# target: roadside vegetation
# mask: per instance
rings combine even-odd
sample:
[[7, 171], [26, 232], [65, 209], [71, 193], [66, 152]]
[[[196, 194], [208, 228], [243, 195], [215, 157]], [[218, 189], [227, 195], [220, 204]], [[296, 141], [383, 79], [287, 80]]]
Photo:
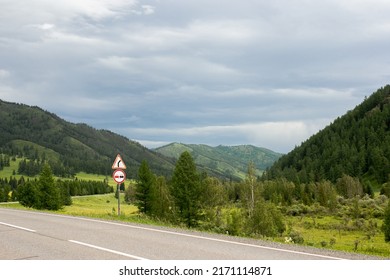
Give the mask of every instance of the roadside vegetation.
[[[37, 209], [52, 209], [61, 214], [76, 215], [99, 218], [188, 228], [231, 235], [265, 239], [284, 243], [288, 243], [381, 256], [386, 258], [390, 257], [389, 229], [390, 225], [390, 206], [386, 190], [388, 183], [384, 184], [381, 190], [366, 189], [359, 180], [345, 175], [335, 184], [328, 181], [298, 185], [285, 179], [265, 180], [255, 176], [254, 164], [249, 164], [245, 180], [238, 182], [223, 181], [198, 172], [191, 156], [187, 151], [180, 156], [171, 178], [154, 175], [145, 160], [138, 169], [137, 180], [128, 181], [121, 191], [121, 215], [118, 216], [117, 194], [112, 186], [108, 185], [105, 176], [81, 174], [79, 179], [55, 180], [47, 165], [37, 178], [22, 181], [20, 176], [15, 190], [2, 179], [0, 189], [3, 193], [7, 192], [7, 201], [19, 200], [20, 204]], [[35, 182], [38, 189], [42, 181], [57, 186], [62, 201], [70, 194], [68, 203], [63, 203], [58, 207], [42, 207], [42, 205], [57, 205], [53, 202], [42, 204], [45, 196], [41, 195], [41, 204], [37, 207], [27, 204], [23, 197], [23, 191], [29, 184], [25, 182]], [[90, 186], [80, 193], [71, 193], [70, 184], [83, 184]], [[99, 184], [107, 187], [108, 193], [100, 193], [96, 191]], [[2, 207], [13, 207], [20, 208], [19, 204], [2, 205]], [[81, 177], [89, 180], [84, 182]]]

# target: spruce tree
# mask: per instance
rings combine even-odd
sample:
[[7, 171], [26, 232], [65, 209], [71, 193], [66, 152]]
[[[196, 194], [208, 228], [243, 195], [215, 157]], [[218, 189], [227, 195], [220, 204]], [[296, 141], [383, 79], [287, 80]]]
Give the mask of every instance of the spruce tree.
[[48, 164], [44, 164], [38, 182], [39, 189], [40, 195], [40, 204], [36, 208], [40, 209], [57, 210], [62, 207], [62, 199], [60, 191], [58, 187], [55, 182], [50, 166]]
[[17, 189], [17, 198], [20, 204], [26, 207], [33, 208], [38, 208], [39, 205], [41, 205], [40, 200], [40, 196], [38, 186], [35, 181], [34, 182], [29, 181], [22, 185], [19, 185]]
[[197, 225], [200, 218], [200, 200], [201, 196], [200, 194], [201, 188], [200, 181], [193, 158], [187, 150], [180, 155], [175, 167], [172, 179], [172, 195], [179, 213], [178, 214], [181, 219], [189, 228]]
[[153, 190], [152, 214], [156, 217], [162, 219], [168, 220], [173, 217], [172, 216], [172, 210], [171, 212], [172, 206], [172, 200], [170, 195], [168, 186], [166, 180], [164, 176], [160, 176], [156, 178], [156, 182], [155, 187]]
[[153, 196], [153, 189], [155, 186], [155, 176], [150, 169], [146, 161], [143, 161], [140, 166], [138, 172], [138, 180], [136, 186], [136, 195], [135, 193], [136, 201], [136, 205], [138, 206], [140, 213], [151, 214], [152, 210], [152, 204], [154, 199]]

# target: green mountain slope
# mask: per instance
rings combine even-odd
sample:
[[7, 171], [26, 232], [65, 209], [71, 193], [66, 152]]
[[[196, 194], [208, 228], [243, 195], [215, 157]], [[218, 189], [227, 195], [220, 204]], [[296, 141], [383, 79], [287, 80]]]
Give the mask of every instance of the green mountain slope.
[[36, 107], [0, 101], [0, 153], [5, 153], [13, 155], [22, 155], [30, 157], [52, 160], [56, 164], [61, 165], [77, 172], [82, 171], [99, 174], [112, 174], [111, 166], [117, 154], [120, 153], [127, 166], [128, 177], [135, 177], [142, 159], [148, 161], [151, 168], [156, 174], [167, 175], [171, 174], [175, 163], [169, 158], [148, 149], [139, 144], [124, 137], [106, 130], [97, 130], [85, 124], [75, 124], [66, 121], [53, 114]]
[[257, 175], [261, 176], [263, 170], [272, 165], [281, 155], [281, 154], [262, 148], [249, 145], [233, 146], [222, 146], [212, 147], [205, 145], [173, 143], [154, 150], [168, 157], [171, 157], [176, 159], [185, 151], [190, 152], [194, 159], [196, 164], [207, 171], [211, 171], [220, 176], [235, 179], [244, 179], [247, 172], [248, 165], [251, 161], [255, 164], [257, 171]]
[[313, 181], [328, 180], [334, 182], [344, 174], [361, 179], [372, 184], [381, 184], [390, 180], [390, 86], [388, 85], [376, 91], [353, 110], [348, 112], [343, 116], [339, 118], [286, 155], [282, 157], [270, 168], [265, 177], [270, 179], [284, 177], [292, 181], [305, 183]]

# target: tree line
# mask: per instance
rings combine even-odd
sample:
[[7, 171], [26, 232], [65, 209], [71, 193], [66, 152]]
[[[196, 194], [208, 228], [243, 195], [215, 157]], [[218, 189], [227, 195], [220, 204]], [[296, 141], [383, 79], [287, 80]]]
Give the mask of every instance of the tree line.
[[[343, 216], [354, 221], [349, 227], [355, 229], [362, 229], [372, 232], [382, 230], [374, 223], [367, 222], [372, 218], [389, 219], [387, 210], [390, 206], [386, 189], [390, 188], [390, 182], [386, 183], [380, 195], [375, 196], [373, 190], [364, 186], [359, 179], [344, 174], [336, 183], [326, 180], [315, 182], [297, 184], [284, 178], [266, 180], [256, 177], [253, 164], [249, 164], [246, 179], [241, 182], [230, 182], [207, 176], [205, 173], [198, 173], [190, 153], [184, 152], [177, 161], [172, 177], [168, 179], [162, 176], [155, 176], [145, 160], [138, 169], [138, 178], [136, 182], [129, 185], [125, 191], [125, 200], [138, 206], [140, 214], [182, 225], [236, 235], [281, 236], [287, 229], [285, 218], [287, 215], [296, 216], [324, 213]], [[383, 227], [390, 226], [387, 221]], [[298, 236], [295, 241], [300, 241]]]
[[9, 179], [0, 178], [0, 202], [17, 201], [24, 206], [39, 209], [57, 210], [66, 205], [71, 205], [72, 201], [71, 196], [79, 196], [112, 193], [113, 191], [113, 187], [109, 186], [106, 181], [89, 181], [74, 179], [70, 180], [64, 179], [55, 180], [53, 172], [48, 164], [43, 164], [43, 165], [38, 178], [25, 180], [23, 176], [17, 180], [14, 176]]
[[[125, 193], [125, 200], [137, 206], [141, 215], [176, 224], [235, 235], [258, 236], [281, 236], [288, 228], [285, 217], [289, 215], [293, 216], [312, 215], [324, 213], [341, 216], [354, 221], [345, 226], [347, 230], [356, 229], [367, 230], [368, 234], [381, 230], [371, 219], [383, 219], [383, 225], [386, 241], [390, 241], [390, 205], [388, 198], [390, 194], [390, 181], [384, 184], [379, 195], [375, 195], [371, 188], [367, 187], [358, 179], [345, 174], [335, 183], [325, 180], [314, 182], [297, 184], [284, 178], [269, 180], [255, 176], [254, 164], [249, 164], [245, 180], [238, 182], [226, 181], [211, 177], [204, 173], [199, 173], [190, 153], [184, 152], [178, 160], [171, 177], [156, 175], [150, 169], [147, 161], [143, 161], [138, 170], [136, 181], [132, 181], [127, 187], [122, 189]], [[0, 201], [18, 201], [26, 207], [55, 210], [72, 203], [71, 196], [109, 193], [115, 191], [105, 182], [100, 182], [73, 180], [55, 180], [49, 164], [45, 164], [38, 178], [32, 180], [21, 178], [0, 179]], [[298, 244], [301, 239], [299, 235], [290, 234]]]

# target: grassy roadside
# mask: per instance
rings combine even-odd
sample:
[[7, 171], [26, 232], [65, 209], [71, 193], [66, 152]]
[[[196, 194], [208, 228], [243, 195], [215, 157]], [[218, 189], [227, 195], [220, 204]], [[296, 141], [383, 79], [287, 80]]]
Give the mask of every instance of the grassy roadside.
[[[330, 216], [323, 216], [313, 217], [305, 216], [303, 217], [288, 217], [286, 218], [291, 236], [296, 236], [301, 237], [302, 245], [348, 252], [355, 253], [378, 256], [388, 258], [390, 257], [390, 243], [386, 243], [384, 240], [384, 234], [381, 229], [383, 221], [380, 219], [372, 219], [372, 227], [369, 231], [367, 227], [359, 229], [351, 229], [353, 224], [357, 221], [347, 221], [341, 218]], [[283, 239], [279, 239], [280, 242], [286, 242], [286, 238]]]
[[[54, 213], [70, 215], [103, 218], [113, 217], [117, 216], [118, 202], [113, 193], [108, 194], [85, 196], [72, 197], [73, 202], [71, 206], [65, 206], [61, 209], [57, 211], [50, 211], [46, 210], [47, 212]], [[123, 200], [123, 195], [121, 195], [121, 203], [120, 207], [122, 216], [133, 216], [137, 214], [138, 210], [136, 206], [126, 204]], [[27, 208], [17, 203], [2, 203], [0, 207], [4, 207], [16, 209], [30, 210], [35, 211], [31, 208]], [[45, 211], [44, 209], [39, 211]]]
[[[118, 201], [115, 197], [114, 192], [109, 194], [85, 196], [72, 197], [73, 202], [71, 206], [65, 206], [61, 209], [57, 211], [39, 210], [40, 212], [44, 212], [75, 216], [79, 216], [102, 219], [124, 221], [148, 224], [163, 225], [159, 222], [151, 219], [143, 215], [139, 215], [138, 210], [136, 206], [125, 203], [123, 193], [121, 196], [121, 202], [120, 206], [121, 214], [122, 215], [118, 216]], [[15, 202], [11, 202], [7, 203], [0, 203], [0, 207], [23, 210], [38, 211], [32, 208], [27, 208]]]
[[[56, 212], [63, 214], [78, 216], [82, 216], [104, 218], [113, 218], [117, 217], [118, 201], [115, 197], [113, 193], [109, 194], [88, 196], [72, 197], [73, 202], [71, 206], [66, 206], [62, 209]], [[125, 217], [129, 217], [134, 216], [139, 212], [136, 206], [127, 204], [123, 200], [123, 195], [121, 195], [121, 205], [120, 203], [121, 216]]]
[[[390, 258], [390, 243], [384, 242], [384, 235], [380, 228], [382, 221], [378, 219], [375, 227], [370, 233], [365, 230], [347, 230], [349, 224], [344, 220], [330, 216], [306, 217], [296, 217], [286, 216], [287, 232], [291, 236], [292, 231], [302, 239], [301, 245], [335, 250]], [[113, 193], [109, 194], [89, 196], [73, 197], [73, 204], [53, 213], [69, 215], [121, 221], [166, 226], [172, 226], [138, 214], [138, 210], [136, 206], [127, 204], [123, 201], [124, 195], [121, 196], [121, 216], [117, 215], [118, 202]], [[9, 203], [5, 204], [0, 204], [1, 207], [26, 210], [26, 208], [17, 203]], [[288, 242], [287, 238], [285, 236], [274, 238], [267, 238], [267, 240], [283, 243]]]

